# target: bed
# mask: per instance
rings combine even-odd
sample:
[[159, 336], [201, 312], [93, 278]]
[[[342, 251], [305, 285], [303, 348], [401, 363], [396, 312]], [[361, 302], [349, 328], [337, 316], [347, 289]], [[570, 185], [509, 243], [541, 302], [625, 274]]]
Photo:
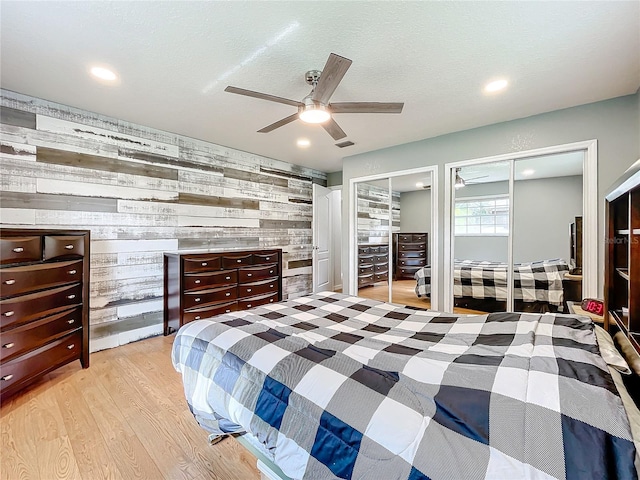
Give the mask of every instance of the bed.
[[324, 292], [287, 301], [188, 323], [177, 332], [172, 351], [173, 365], [182, 375], [187, 403], [198, 423], [215, 438], [231, 433], [247, 432], [285, 476], [294, 479], [378, 479], [392, 480], [497, 478], [636, 479], [636, 454], [630, 424], [622, 401], [594, 333], [594, 325], [588, 318], [561, 314], [494, 313], [486, 315], [466, 316], [408, 309], [400, 306], [331, 292]]
[[[505, 311], [507, 298], [507, 264], [498, 262], [467, 260], [454, 260], [454, 306], [481, 311]], [[568, 264], [563, 259], [553, 259], [540, 261], [514, 264], [514, 306], [516, 311], [541, 313], [559, 311], [563, 305], [563, 288], [562, 279], [569, 270]], [[418, 297], [430, 297], [431, 268], [427, 265], [415, 273], [416, 284], [415, 292]]]

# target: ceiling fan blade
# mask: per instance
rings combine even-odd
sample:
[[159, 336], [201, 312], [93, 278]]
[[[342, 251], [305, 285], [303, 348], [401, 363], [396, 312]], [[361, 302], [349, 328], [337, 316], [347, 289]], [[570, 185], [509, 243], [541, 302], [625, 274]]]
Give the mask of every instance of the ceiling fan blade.
[[272, 131], [278, 128], [294, 121], [298, 118], [298, 112], [282, 119], [257, 131], [260, 133], [267, 133]]
[[319, 80], [313, 93], [312, 99], [323, 104], [327, 104], [331, 96], [346, 73], [352, 62], [350, 59], [331, 53], [323, 69]]
[[393, 103], [371, 102], [340, 102], [338, 103], [331, 103], [329, 107], [332, 113], [401, 113], [404, 105], [404, 103]]
[[231, 86], [229, 86], [225, 88], [226, 93], [227, 92], [256, 98], [270, 101], [289, 105], [294, 106], [300, 106], [304, 105], [301, 102], [276, 96]]
[[332, 117], [328, 122], [322, 124], [323, 128], [332, 136], [334, 140], [339, 140], [347, 136], [345, 132], [341, 128], [335, 121]]

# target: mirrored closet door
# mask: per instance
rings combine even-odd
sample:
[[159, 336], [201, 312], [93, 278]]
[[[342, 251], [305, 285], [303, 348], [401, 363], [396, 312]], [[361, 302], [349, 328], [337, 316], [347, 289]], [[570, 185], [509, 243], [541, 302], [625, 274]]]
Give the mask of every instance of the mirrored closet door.
[[505, 311], [544, 312], [563, 312], [567, 310], [567, 301], [580, 301], [582, 294], [581, 262], [582, 258], [583, 174], [584, 150], [566, 153], [514, 159], [454, 167], [451, 173], [452, 190], [452, 234], [453, 270], [452, 279], [453, 311], [459, 313], [481, 313]]
[[428, 279], [431, 273], [431, 250], [430, 237], [435, 221], [433, 215], [432, 190], [438, 187], [432, 185], [432, 175], [436, 168], [432, 166], [373, 180], [354, 181], [353, 190], [355, 197], [355, 238], [353, 256], [356, 262], [357, 296], [425, 309], [431, 308], [431, 286], [428, 281], [418, 293], [416, 276], [417, 272]]

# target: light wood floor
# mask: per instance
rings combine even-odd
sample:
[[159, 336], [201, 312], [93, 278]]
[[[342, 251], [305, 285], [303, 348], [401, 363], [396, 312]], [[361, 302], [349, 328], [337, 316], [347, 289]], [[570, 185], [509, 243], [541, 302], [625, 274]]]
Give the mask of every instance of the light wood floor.
[[207, 434], [195, 421], [186, 404], [180, 376], [171, 366], [170, 353], [173, 336], [148, 339], [90, 355], [91, 368], [82, 370], [78, 361], [67, 365], [44, 377], [42, 381], [4, 403], [0, 409], [1, 442], [0, 463], [0, 477], [4, 480], [53, 479], [124, 479], [259, 480], [260, 475], [256, 467], [256, 459], [231, 437], [213, 446], [208, 444]]
[[[392, 295], [393, 303], [427, 309], [431, 309], [430, 299], [420, 298], [415, 294], [416, 280], [406, 279], [404, 280], [394, 280], [392, 283]], [[388, 302], [388, 283], [380, 283], [372, 286], [362, 288], [358, 290], [358, 296], [375, 300]], [[457, 307], [454, 307], [454, 313], [465, 314], [484, 314], [485, 312]]]

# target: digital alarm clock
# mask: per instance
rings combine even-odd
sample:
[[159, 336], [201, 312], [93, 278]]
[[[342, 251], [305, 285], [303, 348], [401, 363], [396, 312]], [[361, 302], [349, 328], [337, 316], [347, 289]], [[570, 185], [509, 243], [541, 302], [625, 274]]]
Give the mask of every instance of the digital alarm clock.
[[598, 315], [602, 316], [604, 313], [604, 305], [603, 301], [596, 299], [588, 298], [584, 298], [581, 303], [581, 307], [584, 311]]

